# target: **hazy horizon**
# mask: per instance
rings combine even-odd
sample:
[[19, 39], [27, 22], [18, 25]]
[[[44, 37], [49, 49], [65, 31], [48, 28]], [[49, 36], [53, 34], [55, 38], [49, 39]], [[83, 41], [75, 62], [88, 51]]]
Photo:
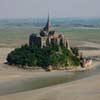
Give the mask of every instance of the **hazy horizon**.
[[100, 0], [58, 0], [60, 1], [56, 0], [0, 0], [0, 19], [20, 19], [25, 18], [23, 19], [34, 18], [46, 18], [48, 14], [49, 11], [51, 17], [54, 18], [100, 18], [99, 8]]

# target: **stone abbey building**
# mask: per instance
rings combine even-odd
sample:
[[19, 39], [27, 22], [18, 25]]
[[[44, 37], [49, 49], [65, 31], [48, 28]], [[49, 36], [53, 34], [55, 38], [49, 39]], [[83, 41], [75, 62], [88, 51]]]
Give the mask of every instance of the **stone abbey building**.
[[59, 33], [55, 31], [50, 29], [50, 20], [48, 15], [48, 19], [46, 24], [44, 28], [42, 29], [41, 30], [39, 34], [40, 35], [35, 34], [31, 34], [29, 38], [29, 44], [30, 46], [35, 45], [37, 45], [42, 48], [52, 44], [53, 45], [63, 45], [69, 49], [70, 49], [69, 43], [67, 39], [66, 39], [62, 33]]

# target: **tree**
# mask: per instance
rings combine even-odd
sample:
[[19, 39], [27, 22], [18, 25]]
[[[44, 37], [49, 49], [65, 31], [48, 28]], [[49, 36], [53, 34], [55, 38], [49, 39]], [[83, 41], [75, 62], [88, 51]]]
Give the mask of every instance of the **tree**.
[[73, 47], [75, 48], [71, 48], [71, 49], [74, 55], [75, 53], [75, 56], [79, 56], [79, 51], [77, 47]]
[[32, 53], [32, 48], [31, 48], [27, 45], [25, 45], [20, 48], [15, 49], [15, 50], [8, 54], [7, 59], [8, 62], [11, 66], [12, 64], [17, 65], [22, 67], [27, 66], [35, 66], [37, 62], [37, 60], [35, 56], [35, 51], [34, 53], [35, 49], [34, 51], [35, 47], [33, 50], [33, 51]]
[[[54, 67], [59, 68], [61, 66], [66, 67], [71, 65], [76, 66], [80, 65], [79, 64], [79, 60], [76, 55], [74, 57], [72, 54], [66, 47], [62, 46], [54, 45], [50, 45], [47, 47], [42, 48], [35, 45], [30, 46], [26, 45], [24, 45], [20, 48], [16, 48], [15, 50], [8, 54], [7, 58], [8, 64], [12, 65], [21, 66], [23, 68], [27, 67], [26, 66], [30, 67], [39, 66], [43, 68], [48, 68], [49, 65], [53, 65], [51, 66], [53, 67], [56, 68]], [[75, 49], [73, 49], [76, 54], [76, 52], [78, 50]]]

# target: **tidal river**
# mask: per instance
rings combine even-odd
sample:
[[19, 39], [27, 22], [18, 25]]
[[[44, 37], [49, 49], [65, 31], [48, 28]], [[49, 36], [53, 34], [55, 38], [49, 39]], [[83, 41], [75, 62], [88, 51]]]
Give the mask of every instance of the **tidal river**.
[[55, 85], [63, 83], [65, 83], [81, 79], [87, 77], [89, 77], [93, 75], [100, 74], [100, 66], [97, 66], [97, 67], [90, 70], [78, 72], [70, 72], [72, 74], [68, 74], [69, 72], [61, 72], [61, 73], [60, 75], [60, 71], [58, 75], [54, 75], [53, 77], [53, 75], [49, 76], [34, 78], [35, 79], [31, 78], [26, 79], [20, 80], [22, 79], [18, 80], [13, 81], [13, 80], [8, 82], [2, 83], [0, 83], [0, 95], [5, 95], [15, 93], [26, 91], [37, 89], [41, 88]]

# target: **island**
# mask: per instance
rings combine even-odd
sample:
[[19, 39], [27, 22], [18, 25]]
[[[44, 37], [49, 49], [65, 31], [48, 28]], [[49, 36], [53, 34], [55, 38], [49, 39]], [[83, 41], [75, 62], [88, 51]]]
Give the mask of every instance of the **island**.
[[89, 58], [83, 58], [83, 57], [82, 53], [80, 53], [77, 47], [74, 47], [70, 46], [69, 40], [65, 37], [63, 33], [56, 32], [55, 30], [52, 30], [50, 22], [49, 14], [48, 16], [47, 22], [45, 26], [45, 27], [42, 28], [39, 33], [36, 34], [32, 33], [29, 37], [29, 43], [21, 46], [20, 48], [17, 48], [9, 53], [7, 57], [7, 64], [12, 65], [18, 66], [20, 68], [34, 68], [32, 69], [38, 68], [36, 67], [42, 68], [47, 71], [56, 70], [63, 70], [74, 69], [80, 66], [83, 68], [91, 65], [92, 64], [92, 60]]

